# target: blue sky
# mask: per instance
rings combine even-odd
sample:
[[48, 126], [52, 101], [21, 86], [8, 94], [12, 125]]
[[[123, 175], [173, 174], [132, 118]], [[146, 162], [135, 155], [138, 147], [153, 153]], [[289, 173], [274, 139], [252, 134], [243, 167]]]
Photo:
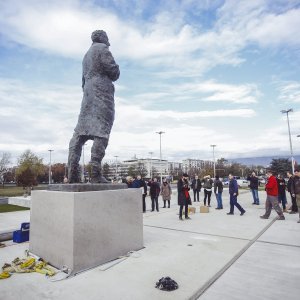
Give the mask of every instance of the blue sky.
[[[53, 162], [66, 162], [69, 142], [76, 124], [82, 98], [81, 81], [81, 64], [83, 56], [91, 44], [90, 33], [98, 28], [107, 31], [111, 45], [110, 49], [120, 67], [121, 75], [115, 85], [116, 117], [106, 155], [106, 160], [113, 160], [116, 155], [121, 159], [128, 159], [134, 156], [145, 158], [152, 152], [154, 157], [159, 157], [159, 137], [155, 132], [166, 131], [162, 138], [163, 158], [176, 161], [187, 158], [212, 159], [211, 144], [216, 144], [216, 157], [240, 157], [289, 155], [289, 146], [286, 117], [279, 112], [283, 109], [294, 108], [289, 118], [295, 155], [300, 153], [300, 139], [296, 137], [300, 132], [300, 1], [291, 0], [215, 1], [202, 0], [142, 1], [109, 0], [101, 1], [86, 1], [0, 0], [0, 152], [11, 152], [14, 160], [26, 149], [30, 149], [43, 158], [46, 164], [49, 159], [48, 149], [53, 149]], [[88, 161], [91, 142], [87, 143], [85, 154]]]

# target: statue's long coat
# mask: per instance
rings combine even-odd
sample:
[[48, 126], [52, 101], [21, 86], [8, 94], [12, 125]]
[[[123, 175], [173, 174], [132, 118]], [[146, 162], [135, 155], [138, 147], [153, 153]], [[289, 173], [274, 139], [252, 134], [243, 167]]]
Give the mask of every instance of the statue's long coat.
[[114, 86], [112, 82], [117, 80], [120, 74], [119, 67], [115, 62], [113, 57], [106, 44], [100, 43], [93, 43], [84, 57], [82, 65], [83, 65], [82, 85], [83, 89], [83, 97], [77, 125], [74, 131], [79, 135], [91, 136], [91, 138], [95, 136], [109, 139], [110, 132], [113, 124], [115, 111], [114, 106]]

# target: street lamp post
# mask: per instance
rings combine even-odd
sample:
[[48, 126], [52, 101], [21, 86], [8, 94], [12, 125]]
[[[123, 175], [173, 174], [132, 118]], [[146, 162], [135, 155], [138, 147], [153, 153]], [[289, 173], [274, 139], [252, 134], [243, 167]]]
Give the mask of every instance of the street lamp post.
[[290, 129], [289, 118], [288, 114], [291, 112], [293, 112], [293, 109], [291, 108], [287, 110], [281, 110], [281, 113], [286, 114], [287, 118], [288, 128], [289, 139], [290, 147], [291, 158], [292, 168], [292, 174], [294, 174], [294, 161], [293, 152], [291, 136]]
[[117, 158], [116, 159], [115, 164], [115, 175], [117, 181], [117, 160], [118, 156], [117, 155], [113, 157]]
[[51, 153], [55, 150], [50, 149], [48, 150], [49, 152], [50, 157], [49, 166], [49, 183], [50, 185], [52, 180], [51, 179], [52, 176], [51, 175]]
[[161, 135], [165, 133], [166, 132], [161, 131], [157, 132], [156, 133], [160, 135], [160, 169], [161, 167], [160, 174], [160, 181], [162, 185], [162, 158], [161, 143]]
[[213, 157], [214, 171], [214, 179], [216, 175], [215, 157], [215, 153], [214, 148], [217, 146], [215, 145], [210, 145], [213, 149]]
[[150, 180], [152, 177], [152, 156], [153, 152], [149, 152], [150, 156]]

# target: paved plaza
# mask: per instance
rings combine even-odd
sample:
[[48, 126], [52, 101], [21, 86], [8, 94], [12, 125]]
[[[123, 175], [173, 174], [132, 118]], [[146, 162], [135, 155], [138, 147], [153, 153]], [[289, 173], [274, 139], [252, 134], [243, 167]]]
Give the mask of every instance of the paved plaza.
[[[264, 220], [258, 217], [264, 213], [265, 192], [260, 192], [261, 206], [252, 205], [252, 197], [249, 191], [241, 191], [239, 202], [246, 210], [246, 214], [242, 217], [237, 210], [233, 216], [225, 215], [229, 210], [228, 190], [225, 188], [223, 195], [224, 210], [215, 210], [216, 200], [212, 196], [212, 207], [208, 214], [199, 213], [199, 201], [195, 203], [197, 213], [190, 216], [191, 220], [178, 221], [177, 195], [174, 192], [170, 208], [160, 208], [160, 212], [150, 212], [150, 198], [147, 196], [147, 211], [144, 215], [144, 248], [131, 256], [84, 272], [68, 279], [54, 282], [39, 273], [15, 274], [8, 279], [0, 281], [1, 290], [0, 299], [12, 300], [69, 299], [75, 300], [122, 299], [197, 299], [206, 300], [259, 299], [263, 300], [272, 299], [299, 299], [300, 291], [300, 224], [297, 223], [298, 215], [285, 214], [286, 221], [276, 220], [276, 214], [273, 210], [270, 219]], [[0, 213], [0, 233], [18, 228], [21, 222], [30, 220], [30, 211]], [[0, 248], [0, 265], [12, 261], [15, 257], [24, 257], [24, 252], [28, 247], [29, 243], [15, 244], [8, 240], [5, 248]], [[167, 292], [156, 289], [155, 284], [160, 278], [168, 275], [179, 284], [178, 290]], [[200, 204], [203, 203], [203, 193], [201, 193]]]

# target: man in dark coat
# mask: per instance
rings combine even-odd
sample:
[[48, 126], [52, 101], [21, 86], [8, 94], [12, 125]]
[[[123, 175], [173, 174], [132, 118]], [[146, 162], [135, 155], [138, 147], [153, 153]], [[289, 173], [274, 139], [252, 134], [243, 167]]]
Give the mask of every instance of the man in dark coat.
[[145, 181], [144, 181], [140, 175], [138, 175], [136, 179], [133, 181], [132, 186], [134, 188], [142, 188], [143, 190], [142, 197], [143, 209], [143, 213], [147, 212], [146, 211], [146, 201], [145, 201], [147, 193], [147, 185]]
[[97, 30], [92, 33], [91, 38], [93, 42], [91, 46], [85, 55], [82, 63], [83, 71], [82, 80], [83, 96], [79, 118], [72, 138], [69, 145], [69, 156], [68, 160], [69, 174], [69, 183], [75, 183], [80, 182], [80, 177], [79, 162], [83, 146], [87, 140], [94, 140], [91, 152], [91, 163], [92, 167], [91, 182], [106, 182], [105, 178], [101, 176], [101, 162], [105, 154], [105, 150], [108, 144], [109, 137], [114, 120], [114, 86], [112, 82], [117, 80], [120, 74], [119, 67], [115, 62], [113, 57], [109, 49], [110, 44], [107, 36], [105, 32], [101, 30]]
[[293, 184], [293, 180], [294, 180], [293, 176], [291, 172], [287, 171], [287, 175], [289, 179], [288, 180], [287, 185], [287, 189], [290, 194], [292, 203], [290, 214], [296, 214], [298, 211], [298, 209], [296, 201], [296, 197], [293, 196], [291, 192], [291, 188]]
[[259, 182], [258, 177], [257, 177], [255, 172], [252, 172], [251, 176], [248, 176], [247, 180], [250, 181], [250, 189], [252, 193], [253, 199], [253, 205], [259, 205], [259, 201], [258, 190]]
[[153, 212], [156, 206], [157, 213], [159, 210], [158, 198], [160, 194], [160, 186], [157, 180], [157, 178], [153, 178], [155, 179], [149, 181], [148, 184], [149, 188], [150, 186], [150, 191], [149, 191], [151, 199], [152, 205], [152, 209], [151, 211]]
[[222, 181], [220, 180], [219, 175], [216, 175], [215, 181], [214, 184], [214, 192], [216, 196], [217, 202], [217, 208], [215, 209], [223, 209], [222, 199], [223, 185]]
[[183, 221], [182, 216], [183, 207], [185, 207], [185, 219], [191, 219], [188, 215], [188, 207], [189, 203], [191, 206], [191, 199], [189, 193], [190, 187], [189, 189], [188, 174], [184, 173], [182, 176], [182, 178], [178, 181], [177, 185], [178, 195], [178, 205], [180, 206], [179, 213], [179, 219]]
[[196, 196], [197, 198], [198, 203], [199, 201], [199, 194], [201, 190], [201, 181], [196, 174], [195, 177], [192, 181], [191, 187], [193, 190], [194, 198], [194, 202], [196, 202]]
[[237, 201], [238, 191], [238, 185], [236, 180], [233, 176], [232, 174], [229, 174], [229, 186], [230, 204], [230, 212], [226, 214], [229, 215], [233, 215], [234, 213], [234, 206], [235, 206], [239, 209], [241, 213], [240, 214], [241, 216], [245, 214], [246, 211], [245, 211]]

